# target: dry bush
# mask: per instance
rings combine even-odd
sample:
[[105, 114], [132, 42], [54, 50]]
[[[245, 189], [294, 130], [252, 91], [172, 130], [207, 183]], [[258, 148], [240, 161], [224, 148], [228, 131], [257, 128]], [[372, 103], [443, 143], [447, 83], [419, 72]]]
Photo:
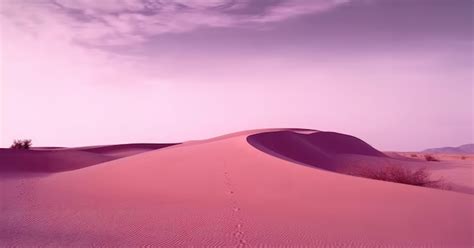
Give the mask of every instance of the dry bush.
[[426, 161], [433, 161], [437, 162], [440, 161], [440, 160], [429, 154], [427, 154], [424, 156]]
[[407, 167], [397, 166], [386, 166], [379, 168], [360, 168], [355, 171], [355, 173], [349, 173], [356, 176], [358, 176], [378, 180], [399, 183], [411, 185], [427, 187], [445, 189], [450, 189], [450, 187], [446, 184], [442, 178], [435, 180], [431, 179], [431, 175], [425, 167], [415, 169]]
[[466, 160], [468, 158], [466, 156], [462, 156], [461, 158], [462, 160]]
[[30, 149], [32, 145], [32, 140], [30, 139], [20, 139], [18, 140], [14, 140], [12, 146], [11, 144], [10, 148], [15, 149]]
[[409, 155], [413, 158], [417, 158], [418, 156], [415, 154], [414, 154]]

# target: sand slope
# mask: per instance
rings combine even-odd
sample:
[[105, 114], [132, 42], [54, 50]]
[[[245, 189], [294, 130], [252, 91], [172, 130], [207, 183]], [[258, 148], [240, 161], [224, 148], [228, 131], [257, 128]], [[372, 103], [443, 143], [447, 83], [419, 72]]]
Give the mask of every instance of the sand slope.
[[0, 173], [30, 172], [35, 173], [47, 173], [74, 170], [104, 162], [162, 148], [170, 146], [175, 144], [121, 144], [119, 145], [98, 146], [90, 147], [68, 148], [34, 148], [31, 150], [5, 149], [0, 149]]
[[131, 247], [297, 247], [472, 247], [473, 195], [377, 181], [349, 176], [299, 165], [260, 151], [247, 143], [247, 136], [256, 132], [247, 132], [212, 140], [179, 145], [108, 162], [74, 171], [53, 174], [47, 177], [10, 179], [1, 181], [0, 243], [10, 246], [88, 247], [92, 246]]
[[105, 155], [81, 151], [59, 150], [24, 150], [0, 149], [0, 172], [4, 173], [9, 172], [54, 172], [72, 170], [77, 169], [115, 159], [114, 157]]
[[155, 144], [153, 143], [135, 143], [133, 144], [125, 144], [111, 145], [93, 146], [89, 147], [69, 148], [71, 150], [76, 150], [95, 153], [117, 157], [118, 158], [125, 157], [141, 153], [155, 150], [163, 148], [177, 144], [175, 143]]

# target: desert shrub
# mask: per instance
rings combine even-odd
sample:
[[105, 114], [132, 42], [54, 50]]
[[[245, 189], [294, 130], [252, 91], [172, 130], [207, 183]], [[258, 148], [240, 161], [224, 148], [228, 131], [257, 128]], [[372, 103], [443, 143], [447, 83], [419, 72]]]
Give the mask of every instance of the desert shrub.
[[433, 161], [437, 162], [440, 161], [440, 160], [429, 154], [427, 154], [424, 156], [426, 161]]
[[410, 156], [413, 158], [419, 157], [415, 154], [411, 154]]
[[462, 160], [466, 160], [468, 158], [466, 156], [462, 156], [461, 158]]
[[432, 179], [430, 174], [425, 167], [419, 168], [414, 168], [398, 166], [387, 166], [379, 168], [361, 168], [350, 174], [354, 175], [377, 180], [399, 183], [418, 186], [437, 188], [446, 189], [451, 188], [446, 184], [442, 178], [435, 180]]
[[32, 145], [32, 140], [28, 139], [22, 139], [18, 140], [14, 140], [12, 146], [11, 144], [10, 148], [15, 149], [30, 149]]

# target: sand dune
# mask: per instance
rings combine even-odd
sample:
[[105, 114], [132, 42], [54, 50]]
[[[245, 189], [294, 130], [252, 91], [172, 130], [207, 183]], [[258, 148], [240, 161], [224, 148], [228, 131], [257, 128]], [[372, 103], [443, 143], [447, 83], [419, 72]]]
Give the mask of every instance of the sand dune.
[[90, 147], [70, 148], [34, 148], [31, 150], [5, 149], [0, 149], [0, 172], [31, 172], [36, 173], [41, 172], [46, 173], [73, 170], [112, 160], [145, 152], [163, 148], [175, 144], [123, 144], [119, 145], [99, 146]]
[[[247, 142], [247, 137], [260, 131], [249, 131], [200, 142], [192, 142], [99, 164], [78, 170], [54, 174], [41, 178], [22, 178], [2, 180], [1, 222], [0, 243], [9, 246], [89, 247], [94, 246], [123, 247], [308, 247], [471, 247], [473, 230], [472, 195], [359, 178], [303, 166], [258, 150]], [[326, 148], [321, 151], [334, 156], [340, 151], [346, 151], [346, 147]], [[361, 156], [378, 158], [384, 155], [372, 151]]]
[[21, 150], [1, 149], [0, 152], [0, 172], [54, 172], [72, 170], [116, 159], [110, 156], [86, 152], [80, 151], [70, 151], [66, 150], [50, 151]]
[[386, 155], [372, 147], [368, 144], [361, 140], [352, 136], [331, 132], [315, 132], [307, 134], [290, 131], [282, 131], [264, 132], [248, 136], [247, 140], [252, 145], [258, 149], [269, 154], [294, 162], [315, 166], [319, 168], [335, 171], [341, 170], [349, 163], [344, 163], [340, 155], [353, 155], [368, 156], [382, 158], [387, 158]]
[[89, 152], [106, 155], [117, 157], [119, 158], [133, 155], [158, 149], [164, 148], [170, 146], [177, 144], [171, 143], [166, 144], [140, 143], [136, 143], [134, 144], [127, 144], [111, 145], [95, 146], [89, 147], [71, 148], [76, 150]]
[[432, 175], [432, 180], [442, 179], [445, 186], [451, 190], [464, 193], [474, 194], [473, 167], [470, 157], [465, 156], [464, 161], [459, 158], [455, 161], [445, 162], [446, 157], [439, 154], [435, 155], [444, 161], [437, 163], [430, 163], [426, 161], [423, 154], [418, 154], [416, 158], [410, 156], [415, 153], [397, 153], [393, 152], [383, 153], [377, 150], [365, 142], [353, 136], [331, 132], [297, 132], [290, 130], [274, 130], [261, 132], [248, 136], [247, 140], [253, 146], [263, 152], [299, 164], [314, 167], [326, 170], [348, 174], [357, 174], [357, 170], [363, 170], [388, 166], [398, 166], [415, 169], [426, 168]]

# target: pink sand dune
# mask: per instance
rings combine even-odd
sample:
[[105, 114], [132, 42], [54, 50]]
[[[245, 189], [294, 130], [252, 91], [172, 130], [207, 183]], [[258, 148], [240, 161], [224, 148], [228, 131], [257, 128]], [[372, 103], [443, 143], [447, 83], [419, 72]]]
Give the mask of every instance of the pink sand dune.
[[388, 158], [385, 154], [377, 150], [358, 138], [343, 134], [331, 132], [321, 132], [317, 131], [312, 133], [299, 133], [291, 131], [274, 131], [272, 132], [264, 132], [248, 136], [247, 140], [253, 146], [262, 151], [290, 161], [300, 163], [334, 171], [342, 169], [346, 164], [340, 161], [341, 155], [353, 155], [370, 156], [380, 158]]
[[352, 174], [362, 169], [375, 169], [386, 166], [397, 166], [406, 167], [414, 169], [425, 167], [432, 175], [432, 180], [442, 179], [451, 190], [466, 193], [474, 194], [474, 185], [472, 175], [472, 166], [468, 166], [461, 163], [456, 164], [443, 162], [434, 163], [430, 163], [424, 160], [410, 158], [393, 152], [389, 156], [377, 150], [365, 142], [353, 136], [338, 133], [317, 131], [306, 132], [287, 130], [274, 131], [270, 131], [262, 132], [248, 136], [247, 140], [251, 145], [265, 153], [296, 163], [336, 172], [348, 174]]
[[73, 170], [124, 157], [135, 155], [140, 153], [163, 148], [175, 144], [123, 144], [119, 145], [98, 146], [90, 147], [68, 148], [53, 147], [55, 148], [34, 148], [31, 150], [5, 149], [0, 149], [0, 172], [55, 172]]
[[78, 169], [100, 163], [115, 159], [110, 156], [80, 151], [58, 150], [43, 150], [39, 151], [35, 150], [24, 150], [2, 149], [0, 151], [0, 172], [54, 172]]
[[95, 153], [117, 157], [124, 157], [133, 155], [154, 150], [164, 148], [169, 146], [176, 145], [175, 143], [160, 144], [146, 143], [136, 143], [132, 144], [128, 144], [110, 145], [94, 146], [86, 147], [72, 148], [70, 149]]
[[[6, 246], [90, 247], [95, 246], [118, 247], [358, 247], [471, 247], [473, 243], [473, 195], [372, 180], [350, 176], [300, 165], [258, 150], [247, 142], [248, 136], [262, 131], [248, 131], [200, 142], [191, 142], [91, 166], [78, 170], [54, 174], [41, 178], [11, 178], [1, 181], [2, 194], [0, 222], [0, 242]], [[340, 147], [321, 149], [325, 152], [342, 149], [346, 144]], [[331, 152], [332, 156], [338, 156], [336, 152]]]

